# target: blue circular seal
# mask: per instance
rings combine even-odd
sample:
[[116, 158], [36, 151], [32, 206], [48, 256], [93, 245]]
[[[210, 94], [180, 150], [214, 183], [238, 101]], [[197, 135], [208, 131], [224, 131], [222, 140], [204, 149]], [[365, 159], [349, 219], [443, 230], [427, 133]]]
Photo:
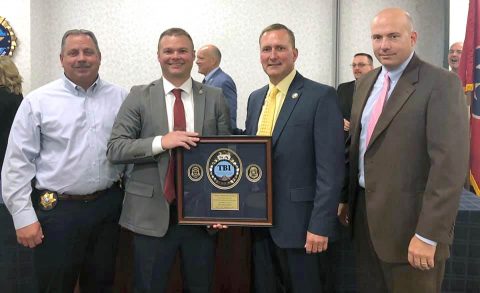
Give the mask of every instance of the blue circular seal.
[[223, 190], [231, 189], [238, 184], [242, 174], [242, 163], [238, 155], [230, 149], [222, 148], [223, 149], [218, 149], [213, 152], [208, 159], [206, 168], [207, 172], [207, 176], [210, 182], [216, 187]]
[[3, 56], [12, 56], [16, 46], [16, 37], [12, 29], [12, 28], [8, 22], [5, 18], [0, 16], [0, 55]]

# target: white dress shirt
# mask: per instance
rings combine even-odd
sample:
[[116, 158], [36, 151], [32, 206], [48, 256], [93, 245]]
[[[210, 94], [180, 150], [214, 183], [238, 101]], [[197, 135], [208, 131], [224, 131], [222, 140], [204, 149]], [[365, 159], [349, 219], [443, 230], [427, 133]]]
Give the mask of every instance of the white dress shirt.
[[[185, 111], [186, 127], [186, 131], [190, 132], [194, 132], [194, 101], [192, 85], [193, 83], [191, 77], [179, 87], [182, 91], [181, 96]], [[166, 102], [166, 106], [168, 122], [169, 131], [173, 131], [173, 110], [175, 99], [172, 90], [176, 88], [174, 85], [164, 78], [163, 79], [163, 84]], [[161, 142], [162, 136], [156, 136], [152, 143], [152, 152], [154, 156], [164, 151]]]

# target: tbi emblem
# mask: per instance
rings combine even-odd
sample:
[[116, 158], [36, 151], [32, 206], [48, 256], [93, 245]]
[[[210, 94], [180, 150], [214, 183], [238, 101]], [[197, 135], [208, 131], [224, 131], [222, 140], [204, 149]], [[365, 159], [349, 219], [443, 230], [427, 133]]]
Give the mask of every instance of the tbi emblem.
[[241, 177], [242, 173], [242, 163], [239, 157], [236, 153], [229, 149], [216, 149], [210, 156], [207, 162], [206, 171], [207, 169], [207, 176], [210, 182], [216, 187], [223, 190], [227, 190], [232, 188], [237, 185]]

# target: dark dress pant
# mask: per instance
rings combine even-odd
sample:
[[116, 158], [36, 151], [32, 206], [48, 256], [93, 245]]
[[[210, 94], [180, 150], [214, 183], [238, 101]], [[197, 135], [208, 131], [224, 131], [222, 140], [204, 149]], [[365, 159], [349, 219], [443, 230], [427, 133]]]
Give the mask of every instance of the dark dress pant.
[[370, 236], [366, 214], [365, 195], [364, 189], [360, 189], [358, 193], [354, 218], [354, 241], [356, 268], [357, 290], [362, 293], [378, 293], [417, 292], [428, 293], [441, 292], [441, 287], [445, 269], [445, 260], [435, 260], [435, 267], [427, 271], [423, 271], [412, 267], [408, 262], [402, 263], [388, 263], [380, 260], [375, 251]]
[[[38, 283], [39, 292], [59, 292], [72, 293], [78, 279], [81, 292], [113, 292], [114, 269], [120, 228], [118, 222], [123, 200], [123, 191], [115, 184], [97, 199], [88, 202], [73, 200], [59, 200], [55, 208], [48, 211], [39, 210], [36, 206], [36, 212], [44, 234], [43, 243], [34, 249], [34, 266]], [[33, 197], [34, 203], [38, 202], [38, 192], [34, 191]]]
[[12, 217], [4, 204], [0, 204], [0, 292], [10, 292], [27, 293], [36, 292], [36, 286], [33, 270], [33, 253], [32, 249], [24, 247], [17, 242], [16, 233], [12, 219]]
[[304, 248], [279, 248], [273, 241], [267, 228], [257, 228], [252, 229], [253, 243], [253, 256], [254, 292], [261, 293], [318, 293], [325, 292], [326, 280], [325, 266], [328, 266], [328, 261], [325, 253], [315, 254], [307, 254]]
[[140, 293], [159, 293], [166, 292], [176, 255], [179, 253], [181, 264], [180, 265], [183, 283], [183, 292], [200, 293], [210, 293], [212, 288], [212, 282], [214, 266], [215, 240], [215, 236], [209, 234], [204, 226], [194, 226], [180, 225], [176, 224], [176, 217], [175, 208], [171, 208], [171, 217], [169, 229], [163, 237], [155, 237], [134, 233], [134, 292]]

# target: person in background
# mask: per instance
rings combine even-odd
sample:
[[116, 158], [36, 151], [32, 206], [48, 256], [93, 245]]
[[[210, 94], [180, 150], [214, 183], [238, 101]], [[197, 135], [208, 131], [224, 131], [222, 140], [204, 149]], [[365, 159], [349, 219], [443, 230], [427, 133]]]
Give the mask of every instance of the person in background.
[[39, 292], [73, 292], [78, 279], [81, 292], [112, 292], [116, 251], [120, 227], [118, 223], [123, 200], [123, 192], [118, 184], [124, 171], [124, 165], [113, 166], [106, 158], [107, 143], [116, 114], [127, 94], [125, 90], [100, 78], [98, 73], [101, 61], [101, 54], [96, 37], [91, 31], [80, 29], [66, 31], [61, 41], [60, 60], [65, 73], [62, 77], [31, 92], [22, 102], [15, 117], [10, 133], [1, 175], [2, 185], [2, 194], [5, 204], [13, 218], [18, 242], [22, 245], [33, 249], [35, 270]]
[[462, 54], [463, 46], [463, 42], [455, 42], [450, 46], [449, 53], [447, 59], [448, 59], [448, 63], [452, 72], [458, 73], [458, 68], [460, 64], [460, 59]]
[[357, 287], [360, 292], [440, 292], [450, 245], [453, 239], [453, 229], [468, 165], [469, 143], [469, 132], [465, 101], [461, 84], [456, 74], [434, 66], [421, 60], [413, 50], [418, 39], [410, 14], [399, 8], [387, 8], [377, 14], [371, 24], [371, 37], [373, 50], [377, 59], [382, 66], [368, 73], [357, 82], [353, 102], [350, 132], [351, 136], [349, 184], [349, 215], [356, 255], [357, 275]]
[[237, 113], [237, 93], [236, 86], [232, 78], [219, 67], [222, 56], [220, 51], [215, 45], [205, 45], [198, 50], [197, 53], [196, 63], [198, 67], [198, 72], [205, 76], [203, 83], [215, 87], [221, 88], [224, 95], [225, 96], [230, 113], [231, 125], [232, 130], [237, 129], [236, 121]]
[[350, 125], [350, 119], [353, 95], [356, 81], [362, 76], [367, 73], [373, 70], [373, 60], [372, 56], [366, 53], [358, 53], [354, 55], [352, 63], [350, 64], [355, 80], [345, 83], [339, 84], [337, 88], [337, 92], [339, 99], [342, 112], [344, 125], [345, 137], [347, 137]]
[[[16, 239], [15, 229], [11, 217], [0, 196], [0, 262], [0, 287], [7, 292], [13, 292], [21, 286], [32, 286], [31, 282], [29, 282], [31, 269], [30, 267], [25, 268], [21, 267], [26, 263], [30, 263], [28, 260], [32, 258], [31, 251], [18, 245]], [[18, 108], [23, 99], [22, 90], [22, 78], [11, 57], [7, 56], [0, 56], [0, 168], [3, 164], [6, 147], [11, 126]], [[27, 281], [19, 284], [20, 279]], [[18, 271], [24, 272], [20, 277]], [[0, 181], [0, 195], [1, 193], [1, 179]], [[34, 289], [29, 290], [34, 292]]]

